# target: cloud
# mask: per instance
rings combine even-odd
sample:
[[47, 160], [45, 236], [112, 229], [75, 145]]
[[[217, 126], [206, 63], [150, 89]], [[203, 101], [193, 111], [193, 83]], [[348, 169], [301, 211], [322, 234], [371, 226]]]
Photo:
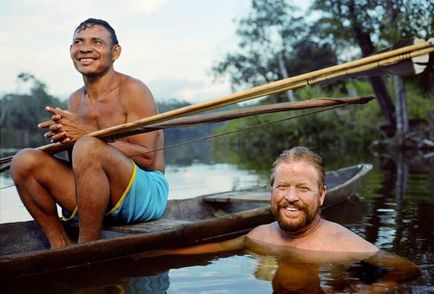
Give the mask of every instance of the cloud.
[[[166, 0], [145, 0], [147, 1], [139, 0], [132, 0], [134, 1], [129, 1], [129, 3], [136, 11], [148, 14], [156, 11], [160, 9], [166, 5], [168, 1]], [[123, 6], [125, 5], [125, 0], [118, 0], [119, 4]]]
[[121, 58], [115, 64], [116, 70], [138, 78], [149, 84], [157, 81], [158, 87], [154, 86], [150, 89], [163, 93], [160, 97], [176, 97], [192, 101], [200, 101], [222, 95], [229, 90], [228, 84], [213, 84], [211, 76], [207, 74], [215, 60], [235, 44], [235, 28], [233, 20], [246, 6], [247, 0], [231, 1], [227, 0], [211, 1], [187, 0], [180, 1], [156, 0], [97, 0], [93, 1], [79, 0], [58, 2], [54, 0], [26, 1], [22, 0], [10, 1], [3, 1], [0, 13], [0, 23], [3, 29], [0, 41], [0, 52], [2, 68], [0, 75], [0, 92], [13, 92], [16, 88], [16, 75], [21, 72], [29, 72], [46, 84], [51, 94], [57, 96], [66, 96], [83, 84], [80, 74], [75, 71], [69, 58], [69, 47], [74, 29], [80, 22], [89, 17], [106, 19], [115, 28], [123, 50]]
[[226, 85], [221, 83], [213, 83], [206, 79], [197, 80], [168, 77], [162, 77], [156, 80], [153, 80], [147, 83], [157, 100], [178, 99], [187, 101], [191, 103], [196, 103], [206, 101], [212, 99], [219, 98], [230, 93]]

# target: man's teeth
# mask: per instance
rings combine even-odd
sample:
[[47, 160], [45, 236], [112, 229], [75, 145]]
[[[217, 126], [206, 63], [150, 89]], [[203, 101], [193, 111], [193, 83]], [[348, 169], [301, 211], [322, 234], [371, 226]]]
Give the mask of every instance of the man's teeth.
[[286, 207], [286, 210], [293, 212], [300, 210], [294, 207]]

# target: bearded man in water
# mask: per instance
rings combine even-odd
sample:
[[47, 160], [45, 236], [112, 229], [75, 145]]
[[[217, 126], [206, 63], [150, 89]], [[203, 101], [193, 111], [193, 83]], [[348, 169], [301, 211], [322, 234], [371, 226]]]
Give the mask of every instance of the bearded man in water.
[[[282, 289], [289, 285], [293, 290], [294, 285], [305, 287], [316, 286], [320, 289], [319, 266], [324, 263], [349, 264], [360, 262], [381, 269], [379, 274], [370, 285], [361, 285], [368, 291], [389, 291], [401, 283], [419, 276], [421, 272], [414, 264], [405, 259], [378, 249], [377, 247], [339, 224], [322, 219], [320, 215], [320, 208], [326, 196], [327, 188], [325, 184], [324, 160], [317, 154], [305, 147], [298, 146], [282, 152], [273, 164], [270, 179], [271, 201], [271, 209], [276, 221], [269, 224], [262, 225], [255, 228], [246, 235], [233, 239], [217, 243], [211, 243], [184, 248], [160, 250], [143, 254], [143, 257], [184, 254], [201, 254], [215, 252], [240, 250], [244, 248], [257, 253], [261, 256], [277, 256], [279, 266], [273, 281], [273, 289]], [[364, 282], [355, 280], [355, 284], [364, 284]]]
[[326, 192], [324, 163], [321, 157], [307, 148], [298, 146], [285, 151], [279, 156], [273, 164], [270, 180], [271, 198], [271, 209], [277, 221], [270, 224], [260, 226], [252, 230], [246, 237], [251, 240], [262, 243], [280, 246], [287, 246], [300, 249], [320, 251], [353, 252], [375, 253], [378, 248], [341, 225], [322, 219], [320, 215], [320, 208], [325, 198]]
[[259, 245], [323, 252], [334, 252], [351, 253], [358, 256], [370, 256], [376, 253], [379, 249], [374, 245], [339, 224], [322, 219], [320, 215], [320, 208], [326, 196], [327, 188], [325, 184], [325, 172], [323, 158], [305, 147], [298, 146], [282, 152], [273, 164], [270, 179], [271, 201], [271, 210], [277, 221], [267, 224], [258, 226], [245, 235], [224, 242], [204, 244], [185, 248], [162, 250], [153, 252], [147, 255], [182, 254], [197, 254], [255, 247]]

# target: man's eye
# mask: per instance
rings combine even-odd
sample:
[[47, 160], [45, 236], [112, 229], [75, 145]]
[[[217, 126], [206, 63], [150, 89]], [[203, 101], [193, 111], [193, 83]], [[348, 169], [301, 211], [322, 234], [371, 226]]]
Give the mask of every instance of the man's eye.
[[277, 188], [278, 189], [283, 191], [288, 189], [288, 186], [286, 185], [278, 185]]
[[309, 188], [305, 186], [301, 186], [300, 188], [299, 186], [299, 190], [303, 192], [306, 192], [310, 190]]

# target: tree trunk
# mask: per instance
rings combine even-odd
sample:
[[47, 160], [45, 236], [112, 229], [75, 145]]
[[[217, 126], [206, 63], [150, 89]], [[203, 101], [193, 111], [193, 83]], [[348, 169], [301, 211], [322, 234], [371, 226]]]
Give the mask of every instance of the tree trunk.
[[[279, 52], [278, 57], [278, 62], [280, 71], [283, 78], [285, 79], [289, 77], [286, 69], [284, 60], [283, 56], [283, 52]], [[286, 92], [289, 103], [290, 102], [294, 102], [295, 100], [293, 90], [289, 90]]]
[[[393, 104], [392, 99], [387, 90], [385, 83], [381, 77], [370, 77], [369, 80], [372, 86], [384, 116], [388, 123], [394, 127], [396, 119], [395, 116], [395, 108]], [[369, 32], [365, 31], [362, 25], [358, 20], [354, 1], [350, 1], [348, 5], [349, 13], [350, 18], [352, 22], [352, 27], [355, 34], [355, 37], [362, 52], [362, 55], [365, 57], [374, 53], [374, 48], [371, 37]]]
[[376, 76], [377, 77], [370, 77], [369, 80], [373, 88], [376, 97], [379, 103], [384, 116], [390, 126], [395, 126], [396, 123], [395, 110], [392, 100], [387, 90], [384, 80], [380, 77]]
[[394, 75], [394, 79], [396, 98], [396, 136], [400, 144], [402, 144], [404, 136], [408, 133], [409, 129], [408, 113], [406, 100], [405, 93], [405, 89], [403, 81], [400, 76]]

